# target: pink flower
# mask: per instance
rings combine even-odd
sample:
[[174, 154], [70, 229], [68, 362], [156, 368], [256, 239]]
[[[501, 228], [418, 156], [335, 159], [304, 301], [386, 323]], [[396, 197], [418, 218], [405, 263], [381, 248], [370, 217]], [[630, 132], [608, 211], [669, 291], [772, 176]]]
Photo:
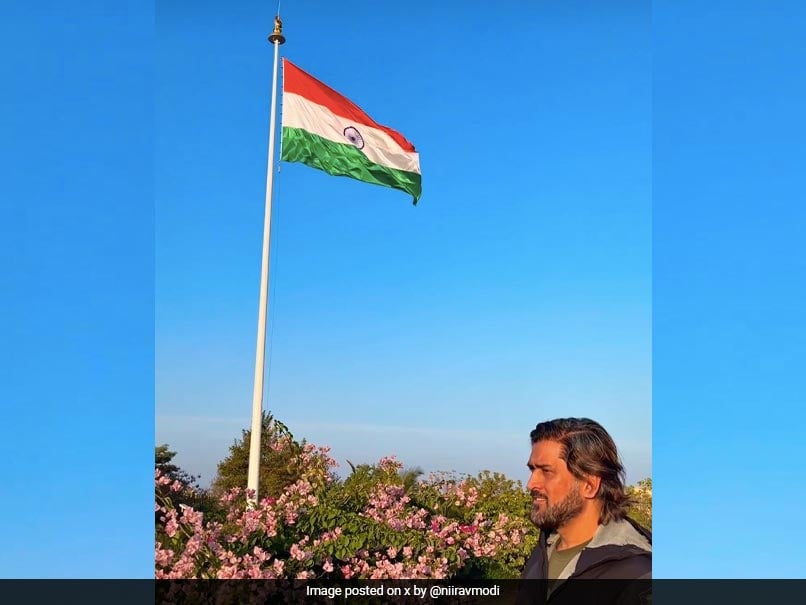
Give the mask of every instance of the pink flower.
[[293, 544], [290, 549], [290, 553], [293, 558], [299, 561], [305, 560], [307, 556], [305, 552], [302, 549], [301, 550], [297, 544]]
[[[166, 495], [168, 489], [181, 492], [189, 487], [155, 471], [156, 492], [157, 538], [155, 545], [155, 577], [169, 579], [194, 578], [308, 578], [333, 574], [345, 578], [451, 578], [476, 557], [503, 557], [501, 561], [514, 561], [523, 554], [529, 527], [524, 519], [477, 512], [478, 491], [467, 482], [460, 482], [448, 474], [421, 481], [417, 488], [425, 490], [425, 494], [436, 498], [433, 510], [418, 507], [399, 483], [397, 472], [403, 465], [393, 457], [381, 459], [366, 505], [358, 514], [361, 518], [361, 543], [366, 544], [364, 533], [375, 526], [386, 531], [424, 531], [425, 543], [419, 548], [386, 546], [343, 551], [344, 547], [356, 542], [356, 524], [343, 528], [348, 518], [340, 513], [321, 515], [319, 507], [337, 507], [325, 487], [332, 481], [343, 481], [329, 474], [335, 463], [328, 455], [328, 449], [299, 444], [284, 436], [273, 440], [275, 447], [289, 453], [289, 468], [297, 474], [298, 480], [282, 489], [274, 498], [264, 498], [254, 509], [247, 506], [245, 489], [231, 489], [220, 500], [223, 511], [222, 521], [212, 521], [193, 508], [173, 503]], [[465, 525], [452, 513], [462, 506], [461, 519], [473, 520]], [[326, 553], [332, 549], [344, 554], [338, 560]], [[310, 535], [304, 535], [302, 528], [309, 528]], [[448, 553], [456, 551], [449, 564]]]
[[160, 566], [165, 568], [169, 564], [171, 560], [174, 555], [173, 551], [169, 549], [161, 549], [158, 547], [155, 553], [155, 563]]
[[178, 524], [175, 517], [171, 517], [168, 522], [165, 526], [165, 532], [168, 537], [172, 538], [176, 535], [178, 528]]

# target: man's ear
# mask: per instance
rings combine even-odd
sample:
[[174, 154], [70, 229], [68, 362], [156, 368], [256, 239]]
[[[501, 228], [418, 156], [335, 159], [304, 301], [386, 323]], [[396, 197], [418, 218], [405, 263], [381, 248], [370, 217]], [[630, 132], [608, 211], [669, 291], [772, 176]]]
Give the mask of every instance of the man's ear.
[[582, 479], [581, 494], [585, 499], [594, 499], [598, 495], [601, 484], [601, 477], [591, 475], [587, 475]]

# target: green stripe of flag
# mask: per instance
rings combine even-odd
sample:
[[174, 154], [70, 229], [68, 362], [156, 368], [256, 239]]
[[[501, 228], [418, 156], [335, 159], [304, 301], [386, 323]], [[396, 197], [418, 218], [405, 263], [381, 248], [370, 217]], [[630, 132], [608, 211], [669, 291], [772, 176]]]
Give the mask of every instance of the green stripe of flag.
[[402, 190], [413, 196], [415, 205], [421, 195], [421, 174], [393, 169], [372, 162], [354, 145], [337, 143], [298, 128], [282, 127], [282, 148], [281, 159], [290, 162], [300, 162], [335, 176], [346, 176], [367, 182]]

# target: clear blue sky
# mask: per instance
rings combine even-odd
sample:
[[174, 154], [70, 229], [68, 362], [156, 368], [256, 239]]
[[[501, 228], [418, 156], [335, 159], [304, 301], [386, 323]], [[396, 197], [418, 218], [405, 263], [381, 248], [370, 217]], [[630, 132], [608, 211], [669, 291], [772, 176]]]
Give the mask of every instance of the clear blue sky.
[[[651, 473], [651, 83], [649, 11], [634, 2], [615, 9], [509, 3], [496, 10], [457, 10], [449, 3], [381, 4], [368, 11], [364, 2], [320, 3], [288, 2], [281, 8], [287, 39], [281, 53], [359, 104], [379, 121], [402, 131], [420, 151], [424, 194], [417, 209], [399, 192], [328, 175], [297, 164], [282, 164], [275, 193], [270, 306], [271, 361], [266, 404], [297, 436], [331, 446], [338, 462], [372, 462], [389, 453], [425, 469], [475, 473], [486, 468], [525, 480], [529, 432], [540, 419], [581, 414], [599, 419], [620, 442], [632, 481]], [[157, 9], [156, 170], [156, 437], [178, 451], [177, 461], [206, 482], [250, 418], [266, 156], [271, 50], [265, 39], [272, 8], [263, 2], [205, 3], [189, 18], [185, 3], [164, 2]]]
[[663, 2], [653, 8], [653, 282], [653, 391], [655, 568], [667, 577], [804, 577], [806, 531], [803, 519], [804, 486], [806, 379], [804, 368], [806, 293], [804, 235], [806, 224], [804, 158], [806, 139], [803, 74], [806, 69], [802, 40], [806, 25], [806, 7], [801, 3], [730, 2], [721, 0], [695, 12], [684, 3]]
[[[396, 453], [408, 464], [468, 471], [490, 468], [523, 478], [528, 429], [542, 418], [572, 414], [596, 416], [615, 434], [633, 480], [652, 472], [655, 486], [656, 576], [802, 577], [801, 487], [804, 322], [803, 181], [802, 53], [797, 50], [805, 14], [794, 2], [774, 12], [761, 3], [716, 2], [693, 10], [656, 3], [651, 19], [645, 2], [517, 2], [394, 6], [285, 0], [286, 56], [413, 140], [422, 155], [423, 198], [415, 209], [404, 194], [285, 164], [278, 179], [273, 247], [269, 407], [301, 437], [332, 446], [341, 461]], [[3, 378], [6, 415], [0, 442], [6, 466], [4, 485], [19, 498], [4, 499], [4, 577], [150, 577], [153, 569], [153, 439], [170, 442], [188, 469], [205, 473], [249, 420], [259, 267], [270, 69], [271, 3], [125, 3], [125, 10], [90, 0], [77, 6], [40, 2], [33, 14], [13, 5], [0, 25], [12, 68], [4, 71], [4, 220]]]

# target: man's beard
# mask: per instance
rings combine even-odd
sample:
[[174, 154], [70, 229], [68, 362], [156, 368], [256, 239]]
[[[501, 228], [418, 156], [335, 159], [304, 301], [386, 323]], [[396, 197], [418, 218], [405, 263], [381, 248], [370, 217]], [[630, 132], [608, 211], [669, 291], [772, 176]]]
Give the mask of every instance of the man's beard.
[[[543, 510], [540, 510], [537, 504], [533, 501], [530, 517], [533, 523], [541, 529], [546, 531], [558, 529], [576, 517], [583, 511], [584, 503], [580, 493], [578, 485], [574, 485], [568, 495], [561, 501], [553, 504], [546, 502]], [[533, 499], [537, 492], [532, 492]]]

